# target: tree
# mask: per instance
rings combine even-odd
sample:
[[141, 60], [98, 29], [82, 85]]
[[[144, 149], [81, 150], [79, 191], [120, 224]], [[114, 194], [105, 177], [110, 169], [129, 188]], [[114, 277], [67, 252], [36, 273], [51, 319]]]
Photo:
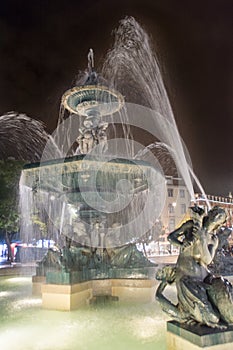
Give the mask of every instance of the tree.
[[11, 243], [13, 238], [19, 229], [19, 210], [18, 206], [19, 192], [19, 184], [20, 176], [23, 165], [23, 161], [18, 161], [11, 159], [5, 160], [0, 160], [0, 229], [7, 245], [8, 251], [8, 260], [13, 262], [13, 258], [11, 248]]

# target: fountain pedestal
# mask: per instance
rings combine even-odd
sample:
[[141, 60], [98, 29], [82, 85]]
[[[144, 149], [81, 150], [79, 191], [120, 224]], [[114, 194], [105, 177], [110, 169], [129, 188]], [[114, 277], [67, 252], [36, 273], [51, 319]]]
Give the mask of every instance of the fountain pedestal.
[[71, 285], [51, 284], [42, 284], [41, 288], [42, 296], [42, 304], [43, 308], [48, 309], [67, 311], [78, 309], [80, 306], [89, 304], [93, 299], [99, 296], [103, 297], [104, 296], [114, 300], [118, 300], [121, 302], [152, 302], [154, 298], [155, 290], [157, 284], [155, 280], [143, 279], [100, 279], [98, 280], [93, 280]]
[[41, 295], [42, 293], [42, 289], [41, 291], [42, 285], [46, 283], [46, 276], [39, 276], [35, 275], [33, 276], [32, 277], [32, 294], [35, 295]]
[[42, 298], [42, 308], [49, 309], [65, 311], [70, 311], [76, 309], [81, 306], [88, 304], [92, 297], [92, 285], [91, 281], [87, 281], [89, 282], [84, 282], [72, 285], [50, 284], [44, 284], [41, 286]]
[[182, 349], [193, 350], [197, 350], [203, 348], [210, 350], [228, 350], [232, 349], [233, 343], [233, 327], [231, 326], [225, 330], [215, 329], [206, 326], [181, 324], [175, 321], [168, 321], [167, 324], [167, 349], [172, 350], [178, 350]]

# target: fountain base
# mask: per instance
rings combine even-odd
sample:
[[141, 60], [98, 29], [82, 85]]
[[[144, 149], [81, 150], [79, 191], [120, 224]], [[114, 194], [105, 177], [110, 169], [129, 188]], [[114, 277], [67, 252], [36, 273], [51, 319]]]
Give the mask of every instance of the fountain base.
[[49, 309], [65, 311], [69, 311], [77, 309], [82, 306], [92, 303], [93, 300], [100, 296], [104, 296], [114, 300], [118, 300], [121, 302], [133, 303], [138, 302], [140, 303], [145, 302], [152, 302], [154, 299], [155, 291], [157, 283], [155, 280], [143, 279], [102, 279], [97, 280], [87, 281], [71, 285], [49, 284], [41, 284], [42, 302], [42, 307], [45, 309]]
[[205, 326], [195, 325], [181, 324], [175, 321], [168, 321], [167, 324], [167, 348], [171, 350], [187, 349], [188, 350], [197, 350], [203, 348], [217, 350], [228, 350], [232, 349], [233, 341], [233, 326], [229, 327], [225, 330], [215, 329]]

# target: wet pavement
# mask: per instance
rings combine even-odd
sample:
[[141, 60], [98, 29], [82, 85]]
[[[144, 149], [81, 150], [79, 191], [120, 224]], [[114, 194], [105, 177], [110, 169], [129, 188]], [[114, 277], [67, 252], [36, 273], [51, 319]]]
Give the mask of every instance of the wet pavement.
[[0, 268], [4, 268], [11, 267], [12, 264], [8, 261], [7, 262], [7, 258], [4, 258], [0, 257]]
[[0, 276], [15, 275], [31, 275], [35, 274], [36, 268], [36, 264], [34, 263], [30, 263], [24, 264], [16, 262], [11, 263], [5, 258], [0, 257]]

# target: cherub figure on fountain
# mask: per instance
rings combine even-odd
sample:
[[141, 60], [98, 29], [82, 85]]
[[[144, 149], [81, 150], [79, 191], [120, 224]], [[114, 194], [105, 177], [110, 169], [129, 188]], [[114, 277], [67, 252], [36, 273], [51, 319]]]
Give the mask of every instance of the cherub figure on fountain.
[[106, 130], [108, 127], [108, 123], [104, 122], [102, 122], [100, 116], [98, 115], [94, 115], [96, 116], [90, 116], [85, 119], [83, 123], [83, 128], [82, 126], [79, 130], [80, 134], [77, 139], [77, 141], [79, 145], [79, 150], [81, 154], [86, 154], [88, 153], [97, 145], [101, 146], [101, 150], [104, 151], [107, 147], [107, 139]]

